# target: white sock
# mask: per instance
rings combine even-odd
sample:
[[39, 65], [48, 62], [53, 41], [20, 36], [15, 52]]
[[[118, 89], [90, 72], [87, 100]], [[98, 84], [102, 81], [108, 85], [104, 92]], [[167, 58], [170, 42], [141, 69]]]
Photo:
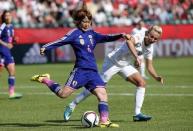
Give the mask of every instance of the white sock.
[[143, 76], [145, 76], [145, 64], [146, 63], [142, 62], [140, 68], [140, 74]]
[[135, 95], [135, 115], [139, 114], [140, 112], [141, 114], [141, 109], [143, 104], [145, 92], [145, 88], [143, 87], [137, 87]]
[[91, 92], [86, 89], [84, 89], [83, 92], [82, 92], [76, 96], [76, 97], [69, 105], [71, 108], [75, 108], [77, 104], [78, 104], [84, 100], [89, 96], [90, 96], [91, 93], [89, 93]]

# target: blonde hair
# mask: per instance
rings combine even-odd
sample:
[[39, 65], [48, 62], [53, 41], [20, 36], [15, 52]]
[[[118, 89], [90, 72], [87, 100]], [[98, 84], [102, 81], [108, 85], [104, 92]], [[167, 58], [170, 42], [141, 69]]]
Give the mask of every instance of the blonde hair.
[[151, 26], [148, 32], [154, 31], [160, 34], [161, 36], [162, 34], [162, 28], [160, 26], [156, 25], [152, 26]]

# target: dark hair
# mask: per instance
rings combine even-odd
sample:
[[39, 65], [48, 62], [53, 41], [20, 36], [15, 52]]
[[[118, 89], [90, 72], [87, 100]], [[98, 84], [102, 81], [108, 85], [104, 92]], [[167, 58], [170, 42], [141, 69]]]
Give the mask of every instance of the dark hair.
[[4, 23], [6, 22], [5, 17], [6, 13], [10, 13], [10, 11], [6, 10], [4, 10], [1, 16], [1, 22]]
[[76, 25], [77, 27], [79, 25], [82, 20], [86, 17], [90, 20], [92, 20], [92, 15], [88, 9], [87, 8], [85, 3], [84, 2], [82, 8], [74, 12], [73, 17], [74, 22]]

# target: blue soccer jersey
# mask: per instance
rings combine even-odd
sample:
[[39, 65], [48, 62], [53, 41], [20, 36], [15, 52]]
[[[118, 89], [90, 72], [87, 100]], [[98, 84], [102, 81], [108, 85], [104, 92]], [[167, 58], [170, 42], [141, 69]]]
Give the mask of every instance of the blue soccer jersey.
[[[3, 23], [0, 28], [1, 29], [0, 32], [0, 39], [5, 42], [7, 43], [11, 43], [13, 42], [14, 30], [13, 26], [11, 24], [7, 25], [4, 23]], [[0, 44], [0, 53], [1, 57], [3, 60], [4, 64], [6, 64], [6, 65], [10, 63], [14, 63], [14, 60], [11, 54], [11, 52], [9, 48], [5, 46]]]
[[114, 41], [121, 38], [122, 36], [122, 34], [112, 35], [103, 35], [98, 33], [91, 29], [86, 31], [76, 28], [77, 29], [74, 29], [68, 33], [62, 38], [54, 42], [49, 43], [43, 46], [46, 50], [49, 50], [63, 45], [70, 44], [72, 47], [74, 51], [76, 57], [75, 68], [90, 69], [97, 71], [97, 67], [96, 62], [94, 55], [94, 49], [97, 44], [100, 43]]
[[[7, 43], [12, 43], [13, 42], [14, 30], [13, 26], [11, 24], [9, 25], [5, 25], [4, 22], [1, 26], [1, 30], [0, 37], [1, 40]], [[7, 50], [11, 50], [10, 49], [0, 44], [0, 51], [6, 52]]]

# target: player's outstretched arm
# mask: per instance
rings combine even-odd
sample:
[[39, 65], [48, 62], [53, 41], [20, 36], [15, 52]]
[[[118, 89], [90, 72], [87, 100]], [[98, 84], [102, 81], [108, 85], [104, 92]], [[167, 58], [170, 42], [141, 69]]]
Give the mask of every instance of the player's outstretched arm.
[[164, 80], [161, 76], [157, 75], [156, 71], [153, 65], [153, 61], [148, 59], [146, 59], [146, 66], [149, 73], [154, 79], [162, 84], [164, 84]]
[[124, 37], [126, 40], [127, 45], [132, 54], [135, 59], [135, 66], [138, 67], [141, 65], [141, 61], [137, 54], [137, 52], [135, 46], [135, 41], [133, 37], [131, 35], [127, 34], [128, 35], [124, 35]]

